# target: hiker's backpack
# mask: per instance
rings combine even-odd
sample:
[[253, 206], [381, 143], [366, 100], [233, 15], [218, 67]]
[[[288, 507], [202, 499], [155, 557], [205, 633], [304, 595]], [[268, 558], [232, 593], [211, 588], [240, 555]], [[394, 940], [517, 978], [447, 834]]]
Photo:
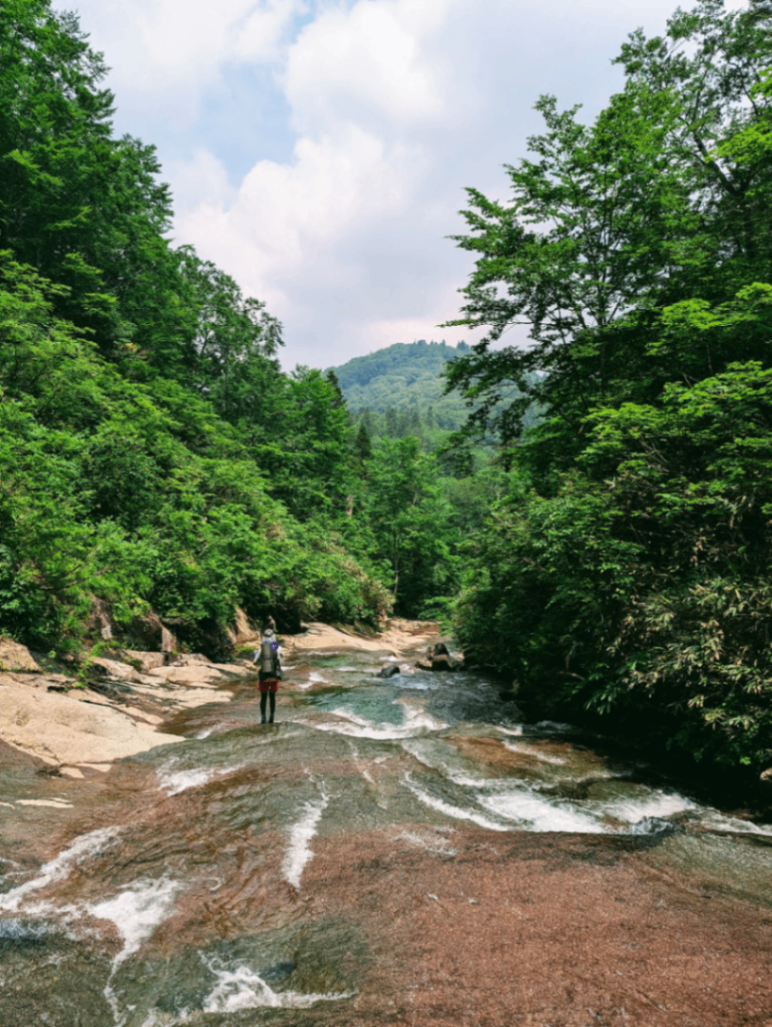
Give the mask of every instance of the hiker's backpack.
[[266, 639], [262, 641], [260, 652], [260, 668], [262, 673], [279, 676], [279, 661], [277, 653], [278, 647], [278, 642], [275, 638], [272, 640]]

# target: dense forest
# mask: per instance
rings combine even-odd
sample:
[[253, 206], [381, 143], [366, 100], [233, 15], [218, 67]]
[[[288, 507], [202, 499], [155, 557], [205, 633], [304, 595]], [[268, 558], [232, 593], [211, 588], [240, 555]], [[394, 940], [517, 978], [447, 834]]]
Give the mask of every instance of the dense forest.
[[375, 624], [389, 609], [417, 615], [434, 599], [450, 597], [458, 586], [458, 549], [470, 519], [481, 517], [479, 501], [455, 477], [440, 488], [435, 454], [398, 433], [375, 444], [350, 415], [334, 374], [301, 367], [286, 375], [280, 368], [281, 327], [258, 300], [243, 296], [234, 280], [190, 249], [169, 243], [173, 203], [151, 145], [112, 133], [113, 96], [101, 85], [107, 69], [72, 15], [55, 13], [47, 0], [14, 0], [0, 8], [0, 482], [0, 629], [40, 648], [78, 652], [95, 638], [101, 612], [114, 624], [116, 641], [133, 642], [151, 612], [172, 627], [181, 644], [210, 652], [221, 648], [238, 605], [257, 620], [272, 612], [286, 628], [312, 617]]
[[[469, 541], [454, 627], [467, 652], [515, 676], [522, 690], [548, 708], [609, 714], [639, 737], [661, 741], [698, 759], [755, 767], [772, 763], [772, 588], [769, 575], [772, 531], [772, 5], [759, 1], [729, 13], [720, 0], [700, 0], [692, 10], [675, 12], [662, 38], [633, 33], [617, 58], [626, 86], [589, 125], [548, 95], [538, 101], [545, 132], [529, 140], [530, 157], [508, 168], [512, 197], [502, 204], [470, 189], [466, 233], [456, 242], [477, 257], [458, 323], [489, 328], [485, 339], [448, 367], [448, 381], [477, 405], [466, 434], [490, 433], [490, 414], [513, 383], [523, 396], [494, 415], [507, 475], [507, 495], [493, 505], [484, 530]], [[528, 324], [532, 345], [524, 350], [494, 345], [509, 324]], [[544, 420], [523, 437], [521, 417], [528, 402], [539, 402]]]
[[[172, 627], [181, 646], [221, 653], [238, 606], [257, 620], [272, 612], [285, 630], [311, 617], [376, 626], [385, 613], [443, 617], [471, 660], [515, 679], [522, 697], [560, 715], [592, 714], [700, 759], [757, 769], [772, 762], [771, 548], [772, 540], [772, 7], [764, 0], [730, 13], [716, 0], [675, 13], [661, 39], [633, 33], [617, 58], [626, 85], [590, 125], [550, 96], [538, 100], [545, 131], [529, 141], [531, 157], [507, 168], [512, 196], [501, 202], [470, 188], [465, 233], [455, 241], [477, 258], [457, 324], [489, 332], [479, 344], [400, 344], [329, 370], [281, 370], [282, 327], [259, 300], [243, 296], [234, 280], [189, 248], [171, 244], [172, 200], [152, 146], [112, 132], [113, 95], [102, 86], [106, 69], [73, 16], [52, 11], [49, 0], [8, 0], [0, 15], [0, 630], [45, 651], [79, 657], [99, 639], [99, 616], [109, 616], [117, 645], [135, 643], [150, 616]], [[531, 342], [525, 349], [502, 345], [502, 333], [515, 323], [528, 325]]]

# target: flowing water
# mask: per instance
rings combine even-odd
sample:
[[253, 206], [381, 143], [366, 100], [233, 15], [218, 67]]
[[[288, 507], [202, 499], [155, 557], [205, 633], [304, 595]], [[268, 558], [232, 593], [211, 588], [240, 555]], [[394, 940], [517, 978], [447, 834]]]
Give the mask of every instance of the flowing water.
[[[253, 682], [238, 685], [232, 702], [189, 711], [171, 726], [186, 741], [117, 763], [105, 778], [80, 782], [32, 775], [22, 766], [5, 766], [0, 779], [0, 1023], [5, 1027], [169, 1027], [180, 1024], [326, 1024], [335, 1010], [345, 1024], [373, 962], [366, 911], [345, 915], [325, 901], [325, 853], [350, 840], [378, 838], [384, 848], [409, 848], [438, 860], [452, 860], [463, 828], [481, 828], [493, 839], [520, 832], [615, 836], [664, 846], [674, 862], [685, 861], [772, 902], [769, 872], [772, 828], [712, 809], [654, 779], [646, 766], [609, 755], [606, 746], [559, 723], [526, 724], [495, 682], [480, 674], [409, 671], [385, 680], [376, 673], [394, 659], [377, 654], [318, 652], [288, 670], [274, 725], [261, 725]], [[384, 875], [383, 888], [402, 886]]]

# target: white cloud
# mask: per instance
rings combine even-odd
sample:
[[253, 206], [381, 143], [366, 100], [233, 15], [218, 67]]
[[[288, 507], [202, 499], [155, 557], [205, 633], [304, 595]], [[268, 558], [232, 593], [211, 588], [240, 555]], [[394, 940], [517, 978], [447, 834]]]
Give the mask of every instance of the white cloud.
[[[526, 0], [216, 0], [82, 0], [83, 20], [115, 69], [112, 81], [122, 108], [131, 111], [137, 133], [156, 143], [158, 122], [189, 142], [166, 168], [176, 196], [176, 241], [195, 244], [203, 256], [214, 260], [284, 320], [288, 359], [326, 366], [379, 346], [416, 337], [461, 339], [465, 331], [432, 327], [456, 316], [471, 260], [443, 236], [464, 230], [456, 211], [465, 204], [464, 185], [501, 196], [508, 190], [502, 164], [525, 154], [525, 138], [541, 127], [531, 105], [542, 92], [555, 92], [564, 106], [583, 101], [590, 118], [622, 82], [621, 71], [609, 64], [627, 34], [641, 24], [649, 34], [660, 33], [677, 0], [543, 0], [537, 7]], [[225, 77], [233, 68], [270, 67], [283, 106], [281, 126], [256, 117], [263, 95], [233, 97], [227, 128], [218, 134], [211, 98], [223, 102]], [[231, 152], [214, 149], [232, 136], [231, 125], [257, 143], [249, 172], [235, 175]], [[259, 142], [262, 131], [294, 133], [291, 158], [266, 160], [275, 137]], [[202, 143], [205, 131], [216, 143]]]
[[278, 61], [282, 55], [282, 48], [287, 32], [295, 18], [306, 10], [306, 4], [301, 0], [266, 0], [267, 1], [254, 9], [240, 28], [235, 41], [234, 53], [242, 60], [261, 63]]
[[319, 336], [340, 346], [343, 360], [353, 340], [370, 348], [395, 340], [393, 333], [420, 331], [422, 335], [436, 336], [435, 323], [456, 310], [446, 279], [438, 286], [451, 309], [425, 310], [428, 297], [436, 298], [438, 287], [432, 280], [431, 255], [423, 253], [417, 267], [414, 256], [426, 249], [424, 225], [431, 223], [430, 246], [453, 250], [441, 237], [454, 226], [452, 215], [433, 193], [431, 178], [437, 171], [430, 135], [435, 126], [449, 123], [454, 93], [444, 52], [436, 50], [437, 36], [455, 5], [453, 0], [360, 0], [352, 6], [327, 9], [306, 27], [289, 50], [283, 81], [295, 124], [303, 129], [289, 164], [260, 160], [246, 176], [232, 204], [202, 203], [176, 220], [178, 238], [191, 241], [237, 277], [245, 288], [267, 300], [286, 322], [290, 356], [309, 362], [336, 362], [330, 353], [314, 355]]
[[447, 0], [361, 0], [351, 8], [338, 7], [324, 13], [306, 27], [289, 53], [285, 79], [287, 97], [292, 106], [295, 123], [304, 131], [317, 131], [321, 125], [339, 122], [341, 118], [360, 116], [369, 119], [384, 115], [402, 125], [441, 116], [450, 98], [422, 45], [425, 38], [435, 34], [445, 22], [450, 4]]
[[182, 241], [194, 240], [201, 250], [236, 275], [246, 288], [264, 298], [272, 297], [280, 316], [290, 317], [299, 297], [294, 295], [298, 285], [315, 293], [348, 288], [358, 282], [363, 265], [345, 258], [345, 244], [355, 237], [371, 234], [384, 219], [401, 216], [410, 203], [413, 182], [427, 163], [423, 154], [403, 145], [388, 149], [381, 139], [350, 123], [339, 126], [336, 137], [303, 138], [297, 143], [294, 162], [290, 166], [262, 160], [248, 173], [232, 203], [200, 204], [177, 219], [176, 234]]
[[[110, 83], [117, 95], [120, 107], [147, 117], [161, 110], [170, 120], [181, 117], [192, 123], [199, 116], [202, 99], [208, 91], [218, 87], [223, 67], [232, 62], [279, 62], [283, 56], [282, 45], [294, 20], [306, 8], [303, 0], [132, 0], [81, 0], [78, 6], [82, 26], [91, 36], [94, 45], [105, 52], [107, 63], [112, 69]], [[72, 6], [69, 0], [62, 0], [56, 5], [68, 9]]]
[[218, 210], [231, 205], [237, 197], [238, 193], [230, 183], [226, 168], [218, 158], [204, 149], [198, 148], [190, 160], [176, 164], [168, 164], [164, 169], [164, 177], [170, 177], [174, 182], [174, 206], [176, 211], [183, 216], [186, 212], [204, 205], [213, 210]]
[[[259, 162], [248, 173], [231, 205], [202, 204], [177, 220], [177, 233], [227, 268], [250, 291], [267, 300], [285, 322], [289, 358], [311, 363], [335, 363], [328, 346], [337, 345], [340, 362], [360, 350], [416, 337], [464, 338], [464, 329], [442, 330], [434, 326], [458, 315], [457, 288], [463, 284], [472, 262], [443, 236], [462, 229], [455, 212], [464, 202], [463, 185], [506, 187], [500, 164], [519, 155], [533, 100], [543, 89], [530, 65], [529, 77], [535, 78], [526, 97], [511, 95], [528, 54], [529, 34], [543, 43], [547, 26], [554, 47], [567, 36], [523, 6], [490, 0], [488, 22], [472, 0], [358, 0], [322, 9], [290, 46], [281, 80], [299, 136], [291, 163]], [[514, 127], [505, 122], [512, 105], [517, 109]]]

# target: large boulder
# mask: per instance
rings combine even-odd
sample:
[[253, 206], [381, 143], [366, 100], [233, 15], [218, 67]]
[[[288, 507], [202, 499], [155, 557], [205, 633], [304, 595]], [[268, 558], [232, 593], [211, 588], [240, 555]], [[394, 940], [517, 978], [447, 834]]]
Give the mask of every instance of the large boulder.
[[27, 648], [11, 639], [3, 637], [0, 641], [0, 671], [7, 671], [37, 673], [43, 672], [40, 667], [31, 655]]
[[100, 657], [93, 658], [89, 665], [89, 670], [96, 676], [102, 678], [108, 678], [131, 682], [136, 682], [142, 679], [139, 673], [132, 665], [116, 660]]
[[431, 658], [431, 669], [434, 671], [452, 671], [457, 669], [458, 665], [455, 661], [454, 662], [448, 653], [435, 655]]
[[140, 664], [141, 670], [146, 673], [154, 669], [164, 666], [166, 659], [164, 652], [149, 652], [137, 650], [125, 650], [125, 653], [128, 658]]
[[47, 678], [35, 679], [34, 683], [12, 675], [4, 675], [1, 685], [2, 697], [0, 704], [0, 737], [3, 741], [52, 765], [86, 766], [103, 771], [109, 769], [109, 761], [134, 755], [160, 745], [183, 742], [181, 737], [158, 732], [153, 725], [136, 720], [124, 708], [120, 710], [114, 708], [98, 694], [77, 689], [62, 694], [46, 689]]
[[435, 671], [454, 671], [459, 669], [463, 665], [458, 661], [454, 660], [450, 654], [447, 647], [444, 643], [440, 642], [432, 645], [428, 648], [426, 658], [417, 661], [415, 665], [419, 669]]
[[173, 665], [169, 665], [150, 671], [149, 677], [163, 680], [170, 684], [189, 687], [194, 686], [216, 686], [235, 679], [253, 676], [254, 670], [238, 664], [215, 664], [196, 654], [189, 654], [178, 659]]
[[180, 648], [175, 635], [161, 620], [155, 612], [151, 611], [146, 615], [142, 617], [135, 617], [131, 626], [131, 631], [142, 644], [145, 650], [153, 652], [170, 653], [175, 652]]
[[216, 685], [225, 683], [230, 678], [211, 665], [201, 664], [192, 664], [183, 666], [170, 666], [157, 669], [150, 672], [151, 677], [160, 679], [170, 684], [189, 687], [189, 686]]
[[228, 639], [234, 647], [245, 645], [260, 638], [260, 633], [250, 622], [246, 614], [241, 608], [236, 608], [233, 624], [227, 630]]
[[114, 637], [113, 627], [110, 615], [110, 610], [108, 604], [96, 597], [92, 595], [92, 608], [90, 617], [86, 626], [88, 633], [92, 634], [98, 631], [103, 641], [111, 641]]

